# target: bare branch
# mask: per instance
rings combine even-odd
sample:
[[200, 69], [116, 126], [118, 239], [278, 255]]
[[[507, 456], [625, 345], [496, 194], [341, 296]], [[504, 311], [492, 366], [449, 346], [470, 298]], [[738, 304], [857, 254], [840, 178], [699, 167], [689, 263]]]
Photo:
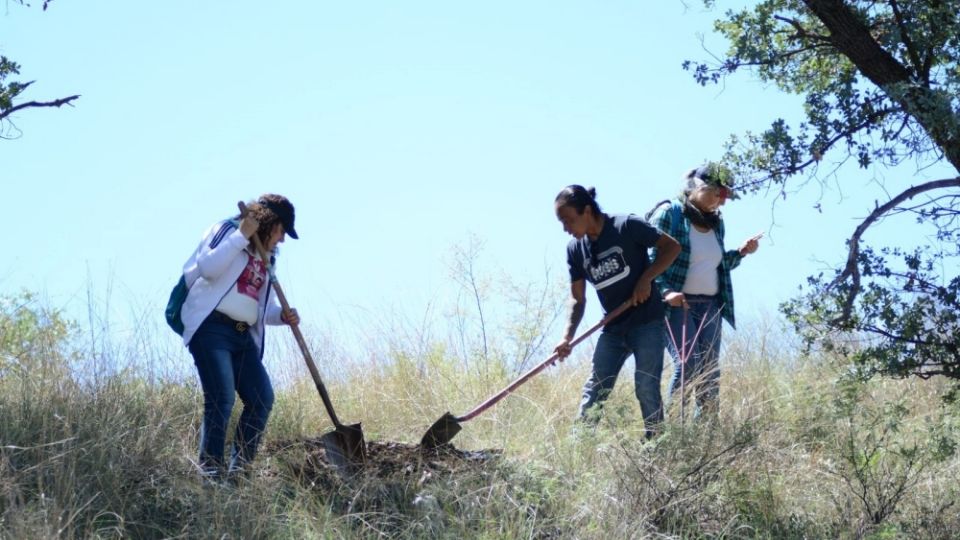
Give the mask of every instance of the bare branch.
[[855, 230], [849, 241], [849, 249], [847, 262], [843, 271], [827, 288], [832, 288], [848, 278], [852, 278], [852, 286], [844, 303], [841, 316], [833, 322], [835, 323], [848, 320], [852, 309], [853, 303], [860, 290], [860, 275], [858, 266], [859, 244], [861, 237], [872, 224], [903, 202], [923, 193], [934, 190], [960, 186], [960, 177], [939, 180], [908, 188], [886, 203], [876, 208]]
[[73, 100], [78, 99], [81, 95], [75, 95], [63, 98], [48, 102], [41, 102], [33, 101], [22, 103], [0, 112], [0, 120], [4, 119], [15, 112], [22, 109], [36, 107], [60, 107], [64, 105], [70, 105]]

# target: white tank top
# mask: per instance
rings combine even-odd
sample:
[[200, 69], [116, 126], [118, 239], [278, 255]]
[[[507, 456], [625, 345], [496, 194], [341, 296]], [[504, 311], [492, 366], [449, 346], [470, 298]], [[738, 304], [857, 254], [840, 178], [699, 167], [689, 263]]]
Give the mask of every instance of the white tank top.
[[717, 269], [722, 261], [722, 252], [714, 230], [703, 232], [698, 231], [695, 227], [691, 226], [690, 231], [690, 262], [682, 292], [686, 294], [709, 295], [715, 295], [719, 292], [718, 273]]

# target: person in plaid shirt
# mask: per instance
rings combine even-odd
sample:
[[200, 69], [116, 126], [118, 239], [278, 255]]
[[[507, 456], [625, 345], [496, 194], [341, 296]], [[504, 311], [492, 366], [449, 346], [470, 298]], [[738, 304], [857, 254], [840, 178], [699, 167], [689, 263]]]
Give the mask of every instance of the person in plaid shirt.
[[746, 255], [754, 253], [758, 248], [759, 234], [747, 240], [736, 250], [724, 250], [724, 223], [719, 208], [729, 199], [738, 198], [734, 191], [732, 174], [724, 165], [709, 162], [686, 173], [682, 195], [677, 200], [661, 202], [653, 211], [651, 223], [680, 242], [681, 252], [671, 266], [656, 280], [669, 307], [667, 315], [668, 329], [666, 338], [667, 348], [674, 361], [674, 371], [669, 385], [671, 397], [681, 386], [681, 379], [686, 392], [694, 393], [696, 405], [695, 414], [707, 413], [716, 414], [718, 407], [719, 385], [719, 352], [721, 340], [722, 318], [735, 328], [733, 287], [730, 274]]

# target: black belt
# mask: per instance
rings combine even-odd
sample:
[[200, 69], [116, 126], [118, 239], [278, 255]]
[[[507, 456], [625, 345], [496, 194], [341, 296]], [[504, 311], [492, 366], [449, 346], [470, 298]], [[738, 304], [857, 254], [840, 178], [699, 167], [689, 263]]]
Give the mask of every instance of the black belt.
[[214, 310], [209, 317], [213, 320], [231, 325], [232, 325], [237, 332], [246, 332], [250, 326], [248, 323], [242, 321], [238, 321], [218, 311]]

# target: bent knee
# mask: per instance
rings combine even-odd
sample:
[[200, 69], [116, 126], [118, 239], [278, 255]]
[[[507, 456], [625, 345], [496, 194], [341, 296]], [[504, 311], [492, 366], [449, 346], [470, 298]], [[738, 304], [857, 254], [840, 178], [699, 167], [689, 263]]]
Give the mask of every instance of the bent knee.
[[250, 405], [268, 414], [272, 410], [275, 400], [275, 395], [273, 389], [268, 387], [259, 392], [258, 394]]

